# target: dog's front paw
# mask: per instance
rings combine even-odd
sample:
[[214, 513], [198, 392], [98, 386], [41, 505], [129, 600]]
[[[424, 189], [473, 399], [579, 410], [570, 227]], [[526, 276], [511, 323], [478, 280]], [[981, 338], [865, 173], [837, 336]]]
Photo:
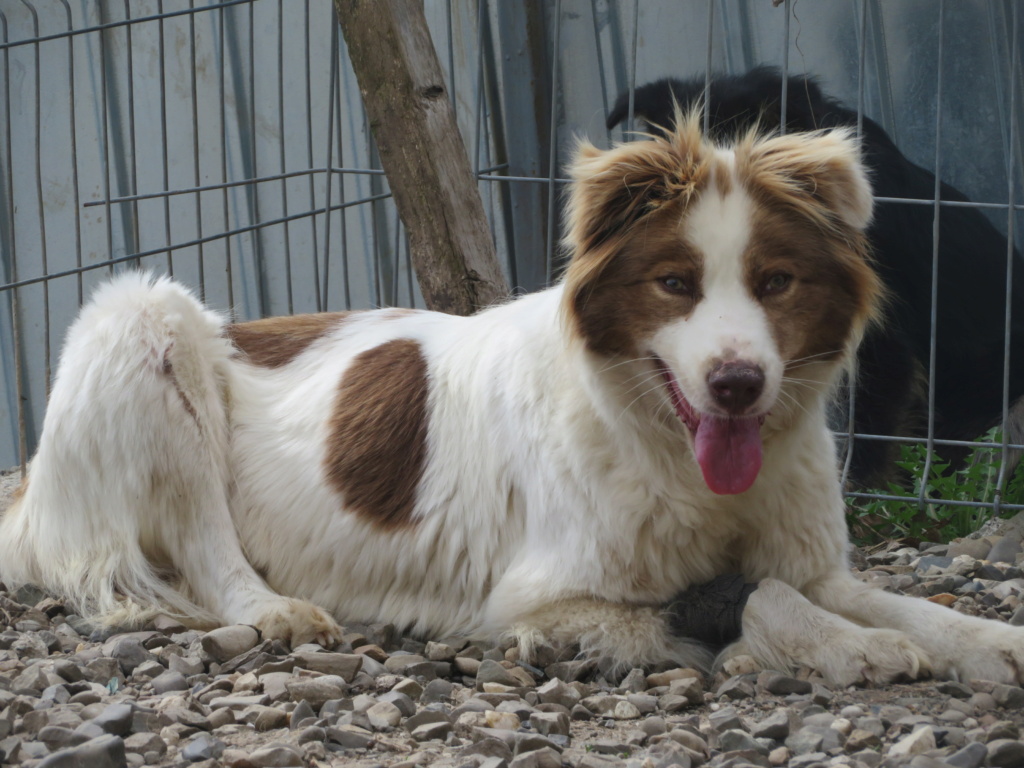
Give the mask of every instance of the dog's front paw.
[[880, 629], [864, 629], [854, 633], [841, 633], [830, 642], [819, 646], [811, 665], [817, 669], [830, 684], [842, 686], [865, 683], [882, 684], [899, 679], [914, 679], [930, 675], [932, 667], [928, 655], [905, 634], [896, 630]]
[[[942, 667], [936, 671], [943, 676], [962, 681], [980, 679], [1015, 685], [1024, 684], [1024, 628], [1015, 627], [986, 621], [984, 626], [975, 626], [971, 632], [956, 632], [946, 638], [947, 652]], [[951, 643], [952, 638], [958, 642]]]
[[281, 640], [293, 648], [306, 643], [315, 642], [326, 648], [331, 648], [341, 640], [343, 630], [326, 611], [306, 601], [283, 597], [280, 602], [262, 614], [254, 623], [264, 638]]

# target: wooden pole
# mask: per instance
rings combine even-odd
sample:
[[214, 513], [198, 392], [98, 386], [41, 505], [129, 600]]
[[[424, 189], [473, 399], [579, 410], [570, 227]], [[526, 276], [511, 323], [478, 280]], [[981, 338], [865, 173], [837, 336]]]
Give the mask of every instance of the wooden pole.
[[422, 0], [334, 0], [341, 26], [381, 158], [399, 214], [408, 230], [411, 254], [422, 294], [431, 309], [464, 315], [508, 297], [509, 291], [500, 268], [476, 183], [448, 96], [441, 69], [423, 13]]

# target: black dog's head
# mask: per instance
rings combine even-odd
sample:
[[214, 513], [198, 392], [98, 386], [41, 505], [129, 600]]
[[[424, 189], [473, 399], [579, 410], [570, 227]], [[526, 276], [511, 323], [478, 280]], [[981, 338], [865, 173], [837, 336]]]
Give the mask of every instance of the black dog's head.
[[[767, 133], [779, 129], [781, 121], [783, 83], [787, 88], [786, 121], [787, 132], [809, 131], [857, 124], [856, 114], [824, 94], [814, 78], [803, 76], [791, 76], [785, 79], [775, 67], [762, 66], [741, 75], [714, 75], [711, 80], [707, 105], [710, 133], [715, 139], [728, 139], [744, 132], [757, 124]], [[653, 133], [662, 133], [673, 128], [673, 104], [678, 103], [684, 115], [704, 99], [705, 93], [705, 77], [697, 77], [687, 80], [668, 78], [649, 83], [635, 90], [633, 103], [634, 115], [643, 121]], [[629, 92], [619, 96], [607, 119], [607, 128], [612, 128], [626, 120], [629, 112]]]

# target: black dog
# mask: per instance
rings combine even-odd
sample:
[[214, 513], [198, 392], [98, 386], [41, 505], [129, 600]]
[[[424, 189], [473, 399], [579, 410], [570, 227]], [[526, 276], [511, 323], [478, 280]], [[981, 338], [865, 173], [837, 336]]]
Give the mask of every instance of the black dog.
[[[939, 229], [935, 388], [935, 436], [940, 439], [973, 440], [1000, 421], [1002, 411], [1007, 241], [976, 208], [942, 206]], [[933, 207], [929, 205], [880, 202], [869, 232], [879, 271], [891, 295], [885, 326], [870, 331], [859, 349], [855, 415], [857, 433], [912, 436], [925, 434], [928, 392], [927, 381], [930, 353]], [[711, 81], [708, 103], [711, 134], [725, 138], [758, 122], [768, 130], [780, 126], [783, 78], [775, 68], [761, 67], [739, 76], [715, 76]], [[865, 117], [862, 122], [863, 151], [876, 197], [933, 199], [936, 176], [908, 160], [878, 124]], [[786, 132], [857, 125], [857, 114], [823, 93], [812, 77], [788, 77]], [[636, 89], [633, 112], [654, 131], [673, 122], [675, 101], [685, 111], [704, 97], [704, 76], [690, 80], [663, 79]], [[1010, 407], [1024, 394], [1024, 266], [1015, 250], [1012, 299]], [[850, 478], [860, 486], [878, 486], [892, 475], [892, 443], [860, 440], [852, 458]], [[619, 97], [606, 123], [610, 129], [627, 118], [630, 97], [627, 92]], [[1006, 428], [1012, 444], [1024, 440], [1024, 419], [1010, 418]], [[940, 200], [967, 202], [968, 198], [949, 184], [940, 184]], [[942, 447], [942, 456], [957, 461], [967, 452]]]

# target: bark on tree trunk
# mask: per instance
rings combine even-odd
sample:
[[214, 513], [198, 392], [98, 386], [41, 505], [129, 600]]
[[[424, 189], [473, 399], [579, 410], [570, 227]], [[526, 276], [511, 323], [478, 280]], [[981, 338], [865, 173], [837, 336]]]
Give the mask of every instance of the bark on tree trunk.
[[421, 0], [335, 0], [345, 40], [396, 206], [409, 235], [410, 250], [422, 294], [431, 309], [464, 315], [506, 298], [510, 293], [498, 262], [483, 207], [425, 19]]

